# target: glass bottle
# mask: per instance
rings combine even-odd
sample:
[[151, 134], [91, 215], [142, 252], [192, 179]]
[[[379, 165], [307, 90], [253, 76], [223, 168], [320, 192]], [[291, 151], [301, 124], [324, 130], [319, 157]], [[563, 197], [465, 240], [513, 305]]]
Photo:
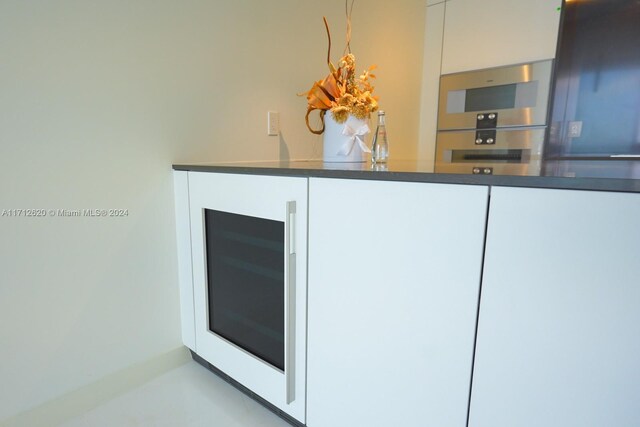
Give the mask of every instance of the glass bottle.
[[385, 112], [381, 110], [378, 113], [378, 122], [376, 131], [374, 136], [372, 148], [372, 164], [386, 163], [389, 155], [389, 151], [385, 119]]

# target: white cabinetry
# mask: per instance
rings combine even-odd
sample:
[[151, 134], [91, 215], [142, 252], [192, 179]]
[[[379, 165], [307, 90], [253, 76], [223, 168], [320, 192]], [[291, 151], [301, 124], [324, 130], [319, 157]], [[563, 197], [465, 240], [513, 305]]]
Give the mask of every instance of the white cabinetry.
[[438, 102], [441, 68], [442, 52], [445, 12], [445, 2], [426, 7], [423, 68], [423, 74], [421, 96], [421, 109], [419, 135], [419, 143], [418, 154], [420, 159], [426, 162], [433, 167], [435, 159], [438, 113]]
[[188, 177], [189, 173], [185, 171], [173, 171], [174, 186], [177, 252], [178, 262], [178, 274], [180, 298], [180, 304], [182, 339], [185, 346], [195, 351], [196, 347], [192, 270], [191, 245], [189, 204], [189, 182]]
[[488, 195], [488, 187], [472, 186], [310, 178], [308, 349], [308, 406], [307, 423], [308, 427], [447, 426], [464, 427], [466, 423]]
[[640, 194], [634, 194], [513, 188], [492, 188], [470, 417], [470, 427], [576, 427], [605, 426], [628, 427], [640, 425], [640, 220]]
[[561, 0], [542, 1], [538, 0], [448, 0], [446, 4], [446, 12], [442, 64], [442, 74], [548, 59], [555, 57], [560, 13]]

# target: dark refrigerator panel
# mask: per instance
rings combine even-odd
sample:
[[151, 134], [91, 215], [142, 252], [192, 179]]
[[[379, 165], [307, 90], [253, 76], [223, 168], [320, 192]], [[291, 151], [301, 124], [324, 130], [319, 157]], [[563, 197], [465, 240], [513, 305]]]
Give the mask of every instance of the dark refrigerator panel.
[[565, 0], [556, 65], [555, 86], [552, 102], [549, 138], [545, 153], [547, 158], [589, 158], [640, 155], [640, 0]]

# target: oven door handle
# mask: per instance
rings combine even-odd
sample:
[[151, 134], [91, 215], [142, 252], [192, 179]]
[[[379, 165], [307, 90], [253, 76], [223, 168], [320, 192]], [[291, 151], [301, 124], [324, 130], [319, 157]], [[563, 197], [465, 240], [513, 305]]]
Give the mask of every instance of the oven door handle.
[[286, 403], [291, 404], [295, 399], [295, 382], [296, 324], [296, 235], [295, 231], [296, 223], [296, 201], [288, 201], [286, 205], [285, 232], [285, 325], [285, 363], [284, 370], [286, 386]]

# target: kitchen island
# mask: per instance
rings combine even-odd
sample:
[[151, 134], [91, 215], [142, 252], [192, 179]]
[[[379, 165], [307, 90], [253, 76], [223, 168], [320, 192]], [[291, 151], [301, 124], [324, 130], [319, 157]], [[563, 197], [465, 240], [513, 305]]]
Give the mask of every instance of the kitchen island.
[[[324, 164], [320, 162], [209, 164], [174, 165], [184, 336], [187, 347], [293, 424], [314, 427], [413, 425], [462, 426], [631, 426], [640, 424], [640, 369], [640, 328], [640, 262], [640, 183], [634, 161], [612, 162], [606, 179], [601, 165], [548, 164], [544, 176], [453, 175], [429, 173], [426, 164], [397, 161], [383, 167], [366, 164]], [[295, 223], [296, 270], [296, 290], [285, 301], [286, 320], [300, 333], [288, 356], [307, 368], [297, 377], [293, 403], [289, 403], [288, 368], [273, 375], [273, 387], [265, 385], [268, 377], [256, 374], [258, 381], [219, 364], [207, 341], [211, 335], [208, 319], [207, 254], [203, 213], [211, 209], [281, 221], [287, 231]], [[291, 202], [298, 208], [293, 222]]]

